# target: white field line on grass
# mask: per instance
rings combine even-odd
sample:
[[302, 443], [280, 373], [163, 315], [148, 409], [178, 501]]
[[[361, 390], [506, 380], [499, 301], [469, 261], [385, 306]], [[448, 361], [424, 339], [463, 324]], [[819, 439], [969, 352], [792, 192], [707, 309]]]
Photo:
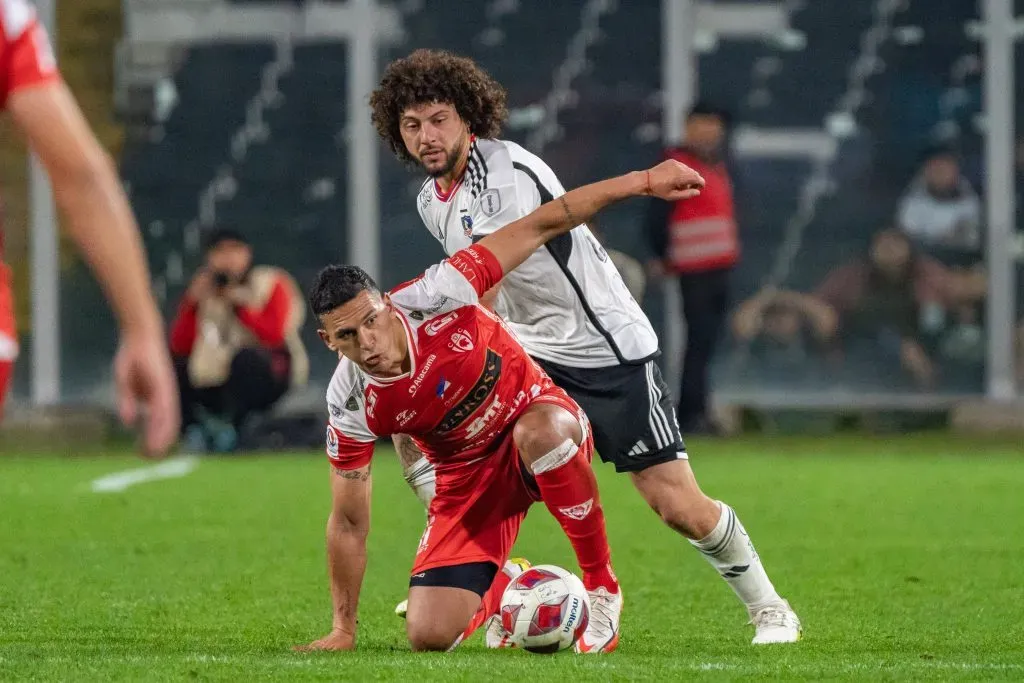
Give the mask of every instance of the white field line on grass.
[[132, 486], [143, 483], [167, 479], [184, 477], [196, 469], [199, 463], [199, 458], [192, 456], [183, 456], [170, 459], [164, 462], [149, 466], [112, 473], [96, 479], [91, 482], [91, 490], [95, 493], [110, 493], [121, 492]]

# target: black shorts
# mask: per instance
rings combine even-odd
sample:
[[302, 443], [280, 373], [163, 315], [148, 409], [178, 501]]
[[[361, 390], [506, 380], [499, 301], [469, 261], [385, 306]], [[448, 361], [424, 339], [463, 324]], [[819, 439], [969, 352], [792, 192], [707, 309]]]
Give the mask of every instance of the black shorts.
[[475, 593], [482, 597], [490, 587], [497, 572], [497, 566], [490, 562], [475, 562], [470, 563], [437, 567], [413, 575], [410, 580], [410, 587], [420, 586], [431, 587], [448, 587], [461, 588]]
[[667, 461], [687, 458], [670, 392], [653, 360], [640, 365], [623, 365], [601, 368], [575, 368], [535, 359], [548, 375], [582, 407], [590, 419], [596, 448], [602, 460], [614, 464], [617, 472], [636, 472]]

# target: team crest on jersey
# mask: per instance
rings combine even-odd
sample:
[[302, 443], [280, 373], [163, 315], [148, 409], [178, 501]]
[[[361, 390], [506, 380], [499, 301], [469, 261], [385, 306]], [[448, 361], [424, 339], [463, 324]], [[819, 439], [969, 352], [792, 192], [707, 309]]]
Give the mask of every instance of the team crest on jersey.
[[409, 317], [414, 320], [421, 321], [424, 319], [424, 315], [422, 311], [417, 310], [409, 312]]
[[450, 336], [449, 349], [461, 353], [465, 353], [473, 350], [474, 345], [470, 336], [465, 330], [460, 328]]
[[473, 228], [473, 221], [471, 215], [461, 215], [461, 221], [464, 234], [467, 238], [472, 236]]
[[501, 198], [498, 189], [494, 188], [490, 188], [482, 193], [479, 198], [481, 210], [485, 215], [491, 217], [500, 212], [501, 208]]
[[326, 433], [326, 451], [329, 458], [334, 459], [338, 459], [339, 451], [339, 442], [338, 435], [335, 429], [332, 425], [328, 425]]
[[354, 395], [349, 397], [345, 404], [345, 409], [349, 411], [358, 411], [358, 401]]

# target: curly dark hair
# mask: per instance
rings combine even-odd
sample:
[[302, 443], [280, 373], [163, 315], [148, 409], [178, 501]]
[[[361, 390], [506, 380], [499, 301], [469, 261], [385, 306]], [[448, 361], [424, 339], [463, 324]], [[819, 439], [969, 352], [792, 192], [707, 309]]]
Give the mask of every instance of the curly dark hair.
[[507, 94], [504, 88], [471, 59], [443, 50], [418, 49], [405, 58], [393, 61], [386, 69], [379, 86], [371, 95], [372, 119], [378, 134], [398, 158], [406, 162], [417, 161], [406, 148], [400, 133], [399, 124], [402, 112], [412, 106], [436, 102], [452, 105], [460, 117], [467, 122], [470, 132], [480, 138], [493, 138], [500, 134], [502, 124], [508, 118]]

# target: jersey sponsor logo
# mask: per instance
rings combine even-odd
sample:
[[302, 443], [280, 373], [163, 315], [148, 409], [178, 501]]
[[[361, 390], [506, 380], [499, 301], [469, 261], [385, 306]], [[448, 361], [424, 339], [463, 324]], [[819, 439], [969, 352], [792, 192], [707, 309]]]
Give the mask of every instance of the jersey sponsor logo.
[[460, 316], [456, 310], [442, 317], [432, 320], [423, 326], [428, 336], [434, 336], [442, 329], [456, 320]]
[[371, 387], [366, 396], [366, 415], [372, 418], [374, 414], [378, 396]]
[[419, 205], [421, 209], [426, 209], [431, 203], [433, 195], [433, 191], [432, 184], [434, 183], [428, 181], [423, 186], [418, 197]]
[[525, 390], [520, 390], [513, 400], [506, 417], [509, 418], [516, 414], [519, 409], [527, 398], [535, 398], [540, 394], [541, 390], [540, 385], [535, 383], [531, 387], [529, 396]]
[[472, 236], [473, 228], [473, 221], [471, 215], [462, 215], [461, 220], [464, 236], [468, 238]]
[[407, 424], [417, 415], [417, 411], [413, 410], [405, 410], [396, 415], [395, 419], [399, 426], [403, 427]]
[[500, 194], [497, 188], [490, 188], [482, 193], [479, 198], [479, 202], [481, 210], [487, 217], [492, 217], [501, 211], [501, 199]]
[[464, 353], [474, 350], [474, 345], [472, 339], [466, 331], [461, 328], [451, 335], [448, 348], [459, 353]]
[[337, 418], [341, 417], [341, 408], [335, 404], [331, 403], [328, 403], [329, 412], [332, 417]]
[[494, 419], [498, 417], [504, 406], [500, 399], [496, 397], [485, 410], [483, 414], [479, 416], [470, 422], [466, 429], [466, 434], [467, 438], [473, 438], [479, 434], [485, 429], [490, 426]]
[[410, 385], [408, 392], [410, 396], [415, 396], [424, 381], [426, 375], [429, 371], [437, 358], [437, 354], [431, 354], [426, 360], [423, 366]]
[[471, 415], [484, 404], [496, 385], [500, 376], [502, 361], [501, 357], [491, 349], [487, 349], [484, 366], [476, 383], [467, 393], [464, 398], [443, 417], [436, 430], [437, 433], [445, 433], [451, 431], [460, 425]]
[[332, 425], [328, 425], [326, 433], [326, 452], [329, 458], [333, 460], [338, 460], [339, 456], [339, 440], [337, 431]]
[[589, 515], [593, 507], [593, 499], [591, 498], [583, 503], [573, 506], [565, 508], [558, 508], [558, 513], [575, 520], [583, 520]]

